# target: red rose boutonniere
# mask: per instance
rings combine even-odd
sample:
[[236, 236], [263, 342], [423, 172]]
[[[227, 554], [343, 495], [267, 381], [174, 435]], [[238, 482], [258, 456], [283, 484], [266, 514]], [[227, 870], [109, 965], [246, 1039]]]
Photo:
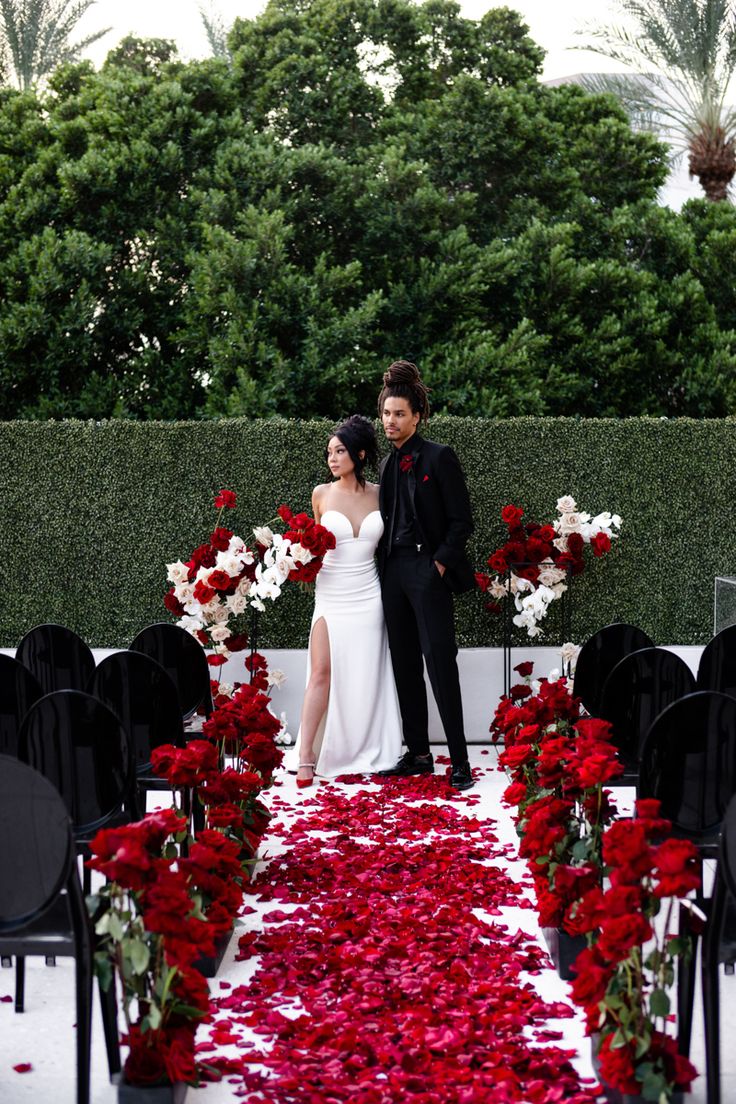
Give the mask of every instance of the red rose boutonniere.
[[401, 458], [399, 462], [400, 470], [405, 473], [409, 472], [412, 470], [414, 462], [414, 457], [411, 455], [406, 455]]

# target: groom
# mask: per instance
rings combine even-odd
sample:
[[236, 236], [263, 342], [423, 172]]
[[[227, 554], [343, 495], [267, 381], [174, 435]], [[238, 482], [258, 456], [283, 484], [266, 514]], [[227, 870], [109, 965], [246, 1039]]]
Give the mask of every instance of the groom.
[[461, 791], [474, 785], [468, 762], [457, 661], [452, 593], [470, 590], [475, 584], [473, 569], [465, 553], [465, 544], [473, 528], [470, 500], [461, 467], [453, 449], [424, 439], [417, 433], [419, 422], [426, 422], [429, 414], [428, 391], [413, 363], [398, 360], [389, 367], [379, 399], [379, 414], [392, 449], [381, 465], [379, 503], [385, 530], [378, 550], [384, 611], [407, 751], [395, 766], [381, 774], [403, 776], [433, 773], [434, 761], [429, 749], [427, 700], [423, 667], [424, 658], [445, 733], [452, 764], [450, 784]]

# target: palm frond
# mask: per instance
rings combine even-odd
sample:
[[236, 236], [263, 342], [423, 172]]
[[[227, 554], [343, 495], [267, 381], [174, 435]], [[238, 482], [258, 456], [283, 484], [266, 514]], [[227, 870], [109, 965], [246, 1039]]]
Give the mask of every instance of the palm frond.
[[227, 29], [220, 13], [215, 8], [211, 3], [209, 12], [200, 4], [199, 12], [206, 34], [212, 55], [217, 58], [230, 59], [230, 52], [227, 41]]

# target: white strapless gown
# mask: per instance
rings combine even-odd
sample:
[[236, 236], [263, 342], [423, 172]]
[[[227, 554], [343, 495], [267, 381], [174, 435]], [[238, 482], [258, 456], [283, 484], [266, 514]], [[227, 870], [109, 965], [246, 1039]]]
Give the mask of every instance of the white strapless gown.
[[[376, 548], [384, 530], [380, 511], [373, 511], [364, 518], [356, 538], [348, 518], [336, 510], [327, 510], [320, 522], [336, 536], [336, 549], [327, 552], [315, 583], [315, 604], [311, 627], [322, 617], [325, 621], [330, 643], [331, 677], [328, 705], [314, 745], [317, 775], [330, 777], [351, 773], [375, 772], [393, 766], [401, 754], [402, 725], [386, 633], [379, 580], [374, 558]], [[294, 753], [288, 757], [290, 769], [295, 769], [300, 759], [300, 735]], [[307, 681], [311, 672], [308, 652]]]

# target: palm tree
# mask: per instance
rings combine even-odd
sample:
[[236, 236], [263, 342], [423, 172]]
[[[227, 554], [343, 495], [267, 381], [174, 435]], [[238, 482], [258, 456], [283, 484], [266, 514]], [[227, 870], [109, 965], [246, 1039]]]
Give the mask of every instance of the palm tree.
[[627, 25], [593, 26], [578, 32], [588, 40], [578, 48], [590, 50], [633, 69], [636, 73], [599, 74], [585, 81], [590, 90], [612, 92], [623, 102], [635, 125], [652, 130], [688, 154], [690, 175], [698, 178], [708, 200], [725, 200], [736, 169], [736, 111], [726, 106], [726, 97], [736, 66], [736, 3], [732, 0], [616, 0]]
[[100, 30], [75, 43], [69, 41], [76, 24], [96, 0], [0, 0], [0, 53], [7, 56], [19, 87], [24, 90], [51, 72], [61, 63], [77, 59], [83, 50], [109, 32], [110, 28]]
[[209, 12], [200, 4], [199, 12], [213, 57], [230, 60], [230, 53], [227, 41], [227, 30], [223, 19], [214, 4], [210, 4]]

